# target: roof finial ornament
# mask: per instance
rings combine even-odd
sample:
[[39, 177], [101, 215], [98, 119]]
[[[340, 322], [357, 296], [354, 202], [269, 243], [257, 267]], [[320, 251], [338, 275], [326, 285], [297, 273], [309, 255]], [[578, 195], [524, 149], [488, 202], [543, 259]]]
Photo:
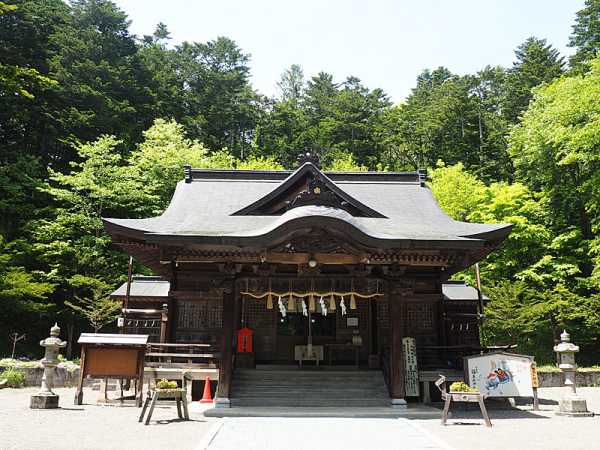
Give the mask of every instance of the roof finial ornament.
[[307, 162], [309, 162], [320, 170], [321, 170], [321, 166], [319, 163], [319, 157], [313, 153], [312, 149], [305, 147], [302, 153], [298, 156], [297, 160], [297, 164], [294, 166], [294, 170], [296, 170]]
[[426, 186], [425, 182], [426, 182], [427, 173], [427, 169], [418, 169], [419, 179], [422, 188]]

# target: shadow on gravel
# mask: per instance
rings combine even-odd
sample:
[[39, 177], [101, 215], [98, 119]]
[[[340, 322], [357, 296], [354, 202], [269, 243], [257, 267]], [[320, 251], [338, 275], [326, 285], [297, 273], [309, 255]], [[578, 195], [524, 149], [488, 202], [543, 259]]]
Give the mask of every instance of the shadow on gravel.
[[184, 422], [206, 423], [208, 421], [204, 420], [192, 420], [194, 419], [187, 420], [179, 418], [175, 418], [173, 419], [159, 419], [155, 421], [155, 420], [151, 419], [150, 424], [149, 422], [148, 426], [155, 425], [167, 425], [175, 423]]
[[[513, 407], [507, 402], [494, 400], [490, 402], [486, 401], [485, 403], [488, 414], [491, 420], [496, 419], [549, 419], [542, 414], [550, 412], [548, 408], [544, 408], [540, 411], [525, 410]], [[451, 419], [455, 425], [457, 420], [465, 419], [467, 420], [484, 419], [478, 405], [474, 404], [466, 407], [467, 404], [455, 402], [450, 407]], [[443, 411], [444, 403], [430, 403], [428, 405]], [[548, 400], [543, 403], [540, 398], [540, 405], [557, 405], [558, 401]], [[520, 406], [528, 406], [532, 407], [532, 402], [523, 401]]]

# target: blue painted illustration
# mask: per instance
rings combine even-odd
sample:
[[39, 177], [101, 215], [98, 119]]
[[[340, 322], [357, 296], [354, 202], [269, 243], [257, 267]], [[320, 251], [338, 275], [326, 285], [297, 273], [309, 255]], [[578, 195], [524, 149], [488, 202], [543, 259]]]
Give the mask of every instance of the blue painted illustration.
[[502, 359], [497, 364], [493, 361], [491, 362], [492, 368], [491, 372], [486, 376], [480, 374], [478, 380], [485, 380], [485, 386], [486, 394], [490, 395], [490, 391], [495, 390], [501, 395], [503, 394], [501, 389], [503, 385], [514, 381], [513, 374], [509, 367], [507, 360]]

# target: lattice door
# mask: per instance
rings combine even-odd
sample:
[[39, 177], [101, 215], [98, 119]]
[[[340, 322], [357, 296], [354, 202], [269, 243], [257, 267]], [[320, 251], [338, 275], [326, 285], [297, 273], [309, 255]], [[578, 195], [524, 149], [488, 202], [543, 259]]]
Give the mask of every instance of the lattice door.
[[244, 326], [254, 331], [253, 338], [253, 350], [255, 354], [255, 358], [259, 360], [266, 360], [275, 359], [276, 355], [277, 308], [267, 309], [265, 299], [257, 299], [250, 297], [244, 297], [243, 308]]

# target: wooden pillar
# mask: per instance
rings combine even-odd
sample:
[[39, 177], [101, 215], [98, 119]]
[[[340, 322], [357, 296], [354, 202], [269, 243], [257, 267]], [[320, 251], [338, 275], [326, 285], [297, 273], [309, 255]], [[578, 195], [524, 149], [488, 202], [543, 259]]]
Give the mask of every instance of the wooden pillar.
[[390, 405], [392, 409], [406, 409], [407, 405], [405, 397], [404, 360], [402, 340], [403, 336], [402, 297], [406, 293], [406, 289], [398, 282], [390, 282], [390, 293], [388, 299], [391, 338], [390, 345], [390, 394], [391, 398]]
[[160, 331], [159, 342], [162, 343], [167, 343], [168, 336], [167, 333], [168, 324], [169, 316], [168, 304], [164, 303], [162, 306], [161, 320], [160, 327]]
[[234, 332], [235, 308], [235, 298], [236, 294], [234, 288], [235, 284], [232, 279], [224, 281], [221, 341], [219, 372], [219, 380], [217, 390], [217, 397], [215, 401], [215, 407], [220, 408], [230, 408], [230, 403], [229, 396], [230, 396], [233, 367], [232, 360], [233, 354]]

